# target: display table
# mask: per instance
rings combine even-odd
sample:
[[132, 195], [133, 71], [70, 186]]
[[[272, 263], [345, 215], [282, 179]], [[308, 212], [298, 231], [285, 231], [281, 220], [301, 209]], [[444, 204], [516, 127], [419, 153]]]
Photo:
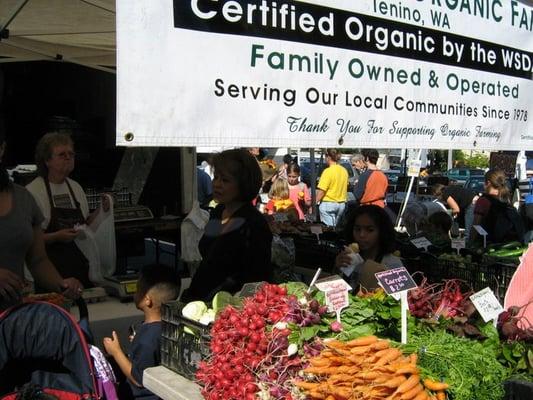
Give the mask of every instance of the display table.
[[200, 392], [200, 387], [195, 383], [187, 379], [163, 366], [159, 366], [157, 367], [149, 368], [145, 369], [143, 376], [143, 386], [159, 397], [164, 400], [204, 400]]

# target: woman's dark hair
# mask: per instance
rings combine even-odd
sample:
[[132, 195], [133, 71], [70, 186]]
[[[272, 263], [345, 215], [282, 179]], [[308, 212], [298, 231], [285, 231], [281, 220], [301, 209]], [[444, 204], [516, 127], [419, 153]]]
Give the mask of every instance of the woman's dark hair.
[[347, 222], [343, 232], [344, 239], [349, 243], [354, 241], [353, 233], [356, 220], [361, 216], [366, 215], [370, 217], [379, 230], [378, 255], [380, 258], [387, 254], [392, 253], [395, 249], [395, 232], [393, 224], [388, 214], [383, 208], [376, 205], [364, 205], [352, 209], [348, 209], [351, 215], [347, 216]]
[[379, 152], [375, 149], [363, 149], [361, 153], [362, 153], [363, 157], [372, 164], [376, 164], [379, 158]]
[[444, 192], [444, 188], [445, 190], [446, 186], [442, 184], [434, 184], [431, 189], [431, 194], [440, 200], [444, 200], [442, 199]]
[[498, 190], [498, 197], [501, 201], [506, 202], [510, 202], [511, 196], [509, 189], [507, 185], [507, 178], [504, 171], [496, 169], [490, 169], [485, 175], [485, 182], [490, 184], [494, 189]]
[[338, 162], [341, 158], [341, 153], [339, 150], [331, 148], [327, 148], [326, 151], [327, 156], [331, 158], [334, 162]]
[[43, 136], [41, 138], [37, 144], [35, 152], [35, 160], [39, 176], [44, 177], [48, 176], [48, 168], [45, 163], [53, 157], [53, 151], [54, 147], [62, 145], [69, 145], [74, 147], [73, 141], [69, 135], [55, 132], [50, 132], [52, 133], [47, 133]]
[[221, 152], [213, 157], [213, 164], [215, 172], [220, 171], [225, 171], [236, 179], [239, 190], [239, 201], [250, 202], [256, 198], [262, 185], [262, 173], [258, 161], [248, 151], [240, 149], [234, 149]]
[[301, 172], [300, 166], [295, 162], [291, 162], [288, 166], [287, 169], [287, 174], [291, 173], [295, 173], [300, 174]]

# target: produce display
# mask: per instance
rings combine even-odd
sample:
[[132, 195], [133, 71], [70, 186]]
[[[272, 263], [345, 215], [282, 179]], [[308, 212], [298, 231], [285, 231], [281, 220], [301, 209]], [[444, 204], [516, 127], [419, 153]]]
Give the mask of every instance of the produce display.
[[[411, 315], [408, 320], [408, 340], [406, 345], [399, 343], [400, 329], [400, 303], [380, 289], [349, 296], [349, 305], [340, 313], [340, 321], [326, 306], [324, 293], [300, 283], [289, 283], [281, 285], [264, 284], [250, 297], [235, 302], [227, 295], [222, 296], [229, 305], [222, 308], [220, 299], [215, 321], [211, 325], [210, 357], [200, 362], [196, 375], [204, 398], [210, 400], [242, 399], [283, 400], [297, 399], [354, 400], [437, 399], [472, 400], [504, 399], [503, 382], [509, 379], [533, 380], [533, 338], [530, 324], [526, 327], [520, 325], [520, 309], [501, 314], [499, 332], [492, 323], [484, 323], [468, 299], [471, 292], [456, 279], [431, 285], [425, 282], [409, 294]], [[208, 312], [200, 305], [202, 313]]]

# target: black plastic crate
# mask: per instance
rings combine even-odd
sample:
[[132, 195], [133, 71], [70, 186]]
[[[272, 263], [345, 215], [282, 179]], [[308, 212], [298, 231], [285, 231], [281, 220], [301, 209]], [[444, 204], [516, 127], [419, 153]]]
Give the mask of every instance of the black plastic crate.
[[505, 382], [504, 383], [505, 395], [504, 400], [529, 400], [533, 399], [533, 382], [522, 381], [514, 380], [510, 380]]
[[182, 310], [185, 304], [178, 301], [163, 304], [162, 309], [161, 361], [162, 365], [193, 381], [200, 361], [209, 357], [210, 327], [186, 318], [182, 316]]
[[335, 258], [342, 248], [337, 242], [333, 241], [321, 240], [319, 241], [315, 238], [301, 238], [294, 238], [295, 250], [295, 264], [297, 267], [301, 267], [313, 269], [319, 268], [326, 272], [332, 271], [334, 266]]

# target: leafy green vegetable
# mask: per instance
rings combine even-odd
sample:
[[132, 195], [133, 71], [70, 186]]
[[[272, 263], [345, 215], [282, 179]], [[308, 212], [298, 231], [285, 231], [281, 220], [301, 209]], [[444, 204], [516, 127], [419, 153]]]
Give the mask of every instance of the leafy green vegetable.
[[400, 334], [399, 327], [399, 322], [401, 315], [400, 303], [393, 298], [378, 291], [378, 294], [368, 297], [350, 296], [350, 305], [341, 312], [341, 321], [343, 325], [343, 331], [340, 336], [341, 339], [349, 340], [363, 335], [376, 334], [381, 337], [386, 337], [398, 339]]
[[287, 290], [287, 294], [296, 296], [298, 298], [304, 297], [307, 292], [308, 288], [308, 287], [305, 283], [299, 282], [288, 282], [283, 285]]
[[419, 356], [419, 364], [423, 375], [438, 380], [442, 379], [450, 385], [450, 391], [454, 400], [495, 400], [504, 398], [503, 381], [509, 377], [510, 371], [498, 362], [498, 346], [489, 340], [480, 342], [464, 338], [459, 338], [440, 329], [432, 330], [426, 328], [410, 333], [408, 344], [403, 347], [408, 352], [417, 352]]

